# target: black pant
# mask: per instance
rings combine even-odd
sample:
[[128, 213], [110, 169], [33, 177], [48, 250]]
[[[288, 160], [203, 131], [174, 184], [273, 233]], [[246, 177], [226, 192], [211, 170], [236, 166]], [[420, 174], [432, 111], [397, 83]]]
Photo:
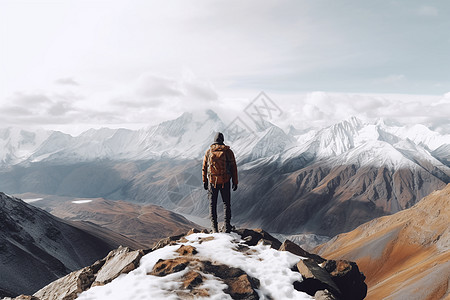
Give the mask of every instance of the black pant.
[[230, 183], [229, 181], [222, 185], [217, 185], [215, 188], [213, 184], [209, 185], [208, 193], [208, 197], [210, 201], [210, 214], [212, 229], [218, 233], [217, 216], [217, 202], [219, 191], [221, 195], [224, 206], [224, 215], [225, 229], [227, 233], [231, 231], [231, 212], [230, 189]]

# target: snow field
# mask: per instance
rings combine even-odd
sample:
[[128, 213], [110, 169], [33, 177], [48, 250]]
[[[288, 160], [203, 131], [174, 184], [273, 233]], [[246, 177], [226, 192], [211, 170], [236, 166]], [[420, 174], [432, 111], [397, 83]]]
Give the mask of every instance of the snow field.
[[78, 200], [72, 201], [72, 203], [77, 204], [84, 204], [92, 202], [94, 200], [87, 199], [85, 200]]
[[[195, 256], [201, 260], [208, 260], [214, 263], [240, 268], [250, 276], [257, 278], [260, 282], [258, 293], [261, 299], [314, 299], [308, 295], [295, 290], [292, 282], [302, 280], [301, 274], [290, 269], [302, 258], [288, 252], [275, 250], [265, 245], [250, 246], [249, 250], [242, 252], [237, 250], [242, 241], [240, 236], [234, 233], [230, 234], [219, 233], [213, 234], [203, 234], [199, 233], [186, 236], [187, 242], [182, 244], [194, 246], [198, 252]], [[95, 287], [81, 294], [77, 299], [84, 300], [96, 300], [107, 299], [111, 300], [164, 299], [179, 299], [175, 291], [181, 291], [182, 276], [189, 271], [188, 269], [162, 277], [147, 275], [159, 259], [170, 259], [180, 256], [175, 252], [181, 245], [163, 247], [146, 255], [141, 259], [139, 268], [127, 274], [122, 275], [107, 285]], [[206, 279], [199, 288], [208, 289], [210, 296], [206, 299], [232, 299], [222, 291], [227, 287], [221, 280], [209, 274], [202, 274]], [[203, 240], [213, 236], [214, 240]]]

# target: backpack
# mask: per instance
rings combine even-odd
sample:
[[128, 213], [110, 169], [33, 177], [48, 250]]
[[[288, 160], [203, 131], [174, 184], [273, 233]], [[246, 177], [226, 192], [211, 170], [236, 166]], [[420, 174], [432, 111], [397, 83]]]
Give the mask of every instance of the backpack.
[[230, 164], [228, 159], [227, 154], [229, 147], [225, 146], [220, 147], [212, 147], [209, 152], [208, 157], [208, 178], [209, 182], [216, 186], [217, 184], [221, 185], [229, 181], [231, 177]]

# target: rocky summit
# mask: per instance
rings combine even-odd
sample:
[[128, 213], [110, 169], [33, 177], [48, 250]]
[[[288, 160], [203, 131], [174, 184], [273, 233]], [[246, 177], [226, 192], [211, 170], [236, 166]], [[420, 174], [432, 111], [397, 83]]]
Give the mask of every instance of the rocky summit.
[[21, 296], [14, 299], [51, 300], [136, 299], [307, 299], [364, 299], [367, 289], [365, 278], [354, 262], [339, 260], [329, 260], [307, 252], [299, 246], [289, 241], [282, 243], [261, 229], [240, 229], [230, 234], [222, 233], [213, 234], [192, 230], [187, 234], [167, 238], [159, 242], [150, 250], [131, 250], [123, 246], [110, 252], [107, 257], [57, 280], [30, 296]]

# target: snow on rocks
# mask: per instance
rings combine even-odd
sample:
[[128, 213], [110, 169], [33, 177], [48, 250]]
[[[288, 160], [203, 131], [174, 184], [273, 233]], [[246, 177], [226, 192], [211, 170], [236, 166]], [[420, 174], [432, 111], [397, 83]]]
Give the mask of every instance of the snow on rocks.
[[[317, 255], [306, 252], [299, 246], [289, 241], [282, 243], [261, 229], [239, 229], [229, 234], [223, 233], [211, 234], [192, 230], [187, 234], [167, 238], [157, 243], [153, 249], [135, 251], [122, 247], [110, 252], [108, 256], [90, 266], [70, 274], [48, 285], [33, 295], [33, 300], [69, 300], [78, 299], [82, 300], [119, 299], [241, 299], [247, 300], [266, 299], [338, 299], [359, 300], [365, 298], [367, 287], [364, 282], [364, 275], [360, 273], [355, 263], [343, 261], [328, 261]], [[349, 297], [345, 290], [351, 290], [353, 295], [357, 289], [359, 297]]]
[[[186, 284], [186, 278], [190, 276], [198, 283], [194, 295], [199, 298], [218, 299], [234, 299], [230, 294], [237, 294], [244, 299], [312, 299], [308, 294], [294, 290], [293, 282], [302, 280], [300, 273], [290, 269], [299, 261], [300, 257], [289, 252], [279, 251], [261, 243], [254, 246], [247, 246], [237, 233], [228, 234], [218, 233], [214, 234], [196, 233], [185, 237], [180, 245], [167, 246], [152, 252], [143, 257], [138, 268], [126, 275], [121, 276], [109, 284], [102, 287], [95, 287], [80, 295], [78, 299], [87, 300], [106, 299], [179, 299], [187, 291], [183, 286], [189, 287], [190, 283]], [[181, 247], [194, 247], [196, 254], [180, 255], [177, 251]], [[164, 275], [160, 277], [162, 270]]]

